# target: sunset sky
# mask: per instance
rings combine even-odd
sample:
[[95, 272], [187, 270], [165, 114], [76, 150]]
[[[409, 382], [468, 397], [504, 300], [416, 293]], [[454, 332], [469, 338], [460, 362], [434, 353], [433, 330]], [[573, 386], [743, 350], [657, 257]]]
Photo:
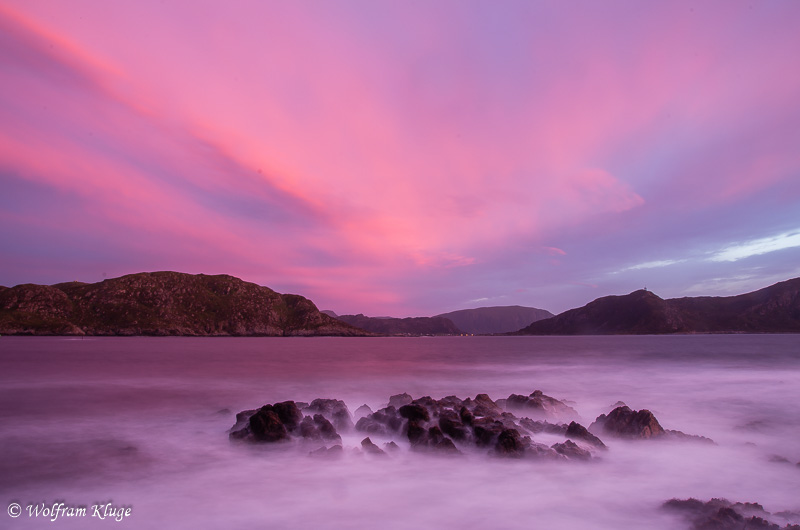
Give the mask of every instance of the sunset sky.
[[424, 316], [471, 307], [520, 304], [560, 312], [598, 297], [646, 287], [663, 297], [741, 294], [800, 274], [800, 1], [613, 2], [609, 1], [210, 1], [0, 0], [0, 285], [100, 280], [129, 273], [161, 270], [232, 275], [284, 292], [306, 295], [322, 309], [371, 315]]

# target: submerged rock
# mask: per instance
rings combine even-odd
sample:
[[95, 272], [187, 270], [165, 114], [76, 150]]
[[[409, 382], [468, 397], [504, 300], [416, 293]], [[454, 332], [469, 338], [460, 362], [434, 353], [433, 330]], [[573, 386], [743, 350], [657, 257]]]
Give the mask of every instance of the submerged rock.
[[648, 410], [633, 411], [628, 406], [620, 406], [611, 411], [608, 415], [600, 415], [590, 427], [591, 432], [600, 432], [621, 437], [645, 439], [662, 436], [666, 433], [653, 414]]
[[331, 421], [337, 430], [343, 432], [348, 432], [354, 428], [351, 415], [347, 407], [343, 401], [334, 399], [323, 399], [319, 398], [312, 401], [303, 411], [321, 414]]
[[664, 509], [681, 515], [687, 521], [689, 530], [737, 530], [752, 529], [775, 530], [800, 530], [800, 525], [792, 524], [781, 526], [772, 521], [772, 514], [764, 510], [763, 506], [757, 503], [732, 503], [725, 499], [715, 499], [705, 502], [692, 498], [683, 500], [671, 499], [663, 504]]
[[361, 441], [362, 450], [366, 453], [381, 456], [386, 456], [386, 452], [373, 443], [369, 437], [367, 437]]
[[[596, 451], [608, 449], [598, 434], [634, 438], [665, 438], [710, 440], [674, 431], [664, 430], [649, 410], [634, 411], [626, 406], [617, 407], [607, 415], [601, 415], [588, 429], [575, 421], [565, 424], [517, 416], [508, 410], [539, 411], [557, 415], [576, 412], [570, 406], [537, 390], [529, 396], [512, 394], [505, 400], [493, 401], [486, 393], [463, 399], [451, 395], [438, 400], [429, 396], [413, 399], [407, 394], [392, 395], [389, 406], [373, 412], [366, 405], [359, 408], [359, 418], [354, 426], [345, 402], [334, 399], [316, 399], [301, 407], [294, 400], [265, 405], [259, 409], [243, 411], [236, 415], [236, 424], [229, 430], [231, 439], [260, 443], [286, 442], [294, 440], [341, 447], [342, 439], [339, 433], [353, 429], [366, 435], [359, 448], [347, 449], [354, 454], [386, 454], [373, 440], [384, 442], [386, 449], [397, 450], [399, 443], [412, 450], [448, 454], [479, 453], [506, 458], [569, 460], [590, 460]], [[562, 436], [564, 441], [543, 443], [533, 440], [540, 435]], [[311, 453], [320, 456], [342, 449], [329, 449], [325, 447]]]
[[601, 433], [624, 438], [643, 439], [666, 439], [696, 441], [708, 443], [715, 443], [711, 439], [701, 436], [687, 434], [676, 430], [667, 430], [662, 427], [652, 412], [645, 409], [635, 411], [626, 406], [620, 406], [611, 411], [608, 415], [602, 414], [589, 426], [589, 431], [597, 434]]
[[237, 416], [237, 422], [229, 432], [229, 438], [237, 440], [272, 443], [298, 438], [310, 441], [335, 441], [341, 444], [341, 438], [333, 424], [323, 414], [315, 414], [311, 416], [304, 416], [293, 400], [279, 403], [265, 405], [259, 409], [240, 412]]
[[557, 399], [546, 395], [540, 390], [536, 390], [528, 396], [512, 394], [505, 400], [505, 409], [512, 411], [520, 411], [542, 417], [558, 418], [561, 417], [578, 417], [577, 411], [563, 401]]
[[588, 443], [600, 449], [607, 449], [606, 445], [597, 437], [591, 433], [583, 426], [573, 421], [569, 425], [565, 433], [566, 437], [572, 439], [579, 439]]

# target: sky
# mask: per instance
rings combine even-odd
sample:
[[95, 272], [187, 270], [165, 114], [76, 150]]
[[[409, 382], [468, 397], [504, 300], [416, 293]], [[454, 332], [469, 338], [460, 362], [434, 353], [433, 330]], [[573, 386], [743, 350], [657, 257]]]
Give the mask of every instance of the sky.
[[480, 306], [525, 305], [558, 313], [600, 297], [646, 288], [663, 297], [740, 294], [800, 275], [800, 2], [790, 0], [673, 2], [602, 1], [338, 1], [70, 0], [0, 0], [0, 285], [100, 280], [131, 273], [162, 270], [231, 275], [286, 293], [301, 294], [339, 314], [423, 316]]

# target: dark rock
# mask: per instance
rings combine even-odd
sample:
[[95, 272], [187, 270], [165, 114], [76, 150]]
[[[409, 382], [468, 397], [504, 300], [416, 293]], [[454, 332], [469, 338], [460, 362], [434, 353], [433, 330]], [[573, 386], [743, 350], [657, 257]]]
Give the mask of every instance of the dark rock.
[[521, 458], [524, 456], [526, 445], [518, 430], [514, 429], [506, 429], [499, 433], [496, 443], [494, 447], [494, 454], [504, 457]]
[[520, 421], [520, 425], [533, 434], [537, 434], [543, 432], [545, 428], [545, 422], [535, 421], [529, 418], [521, 418]]
[[413, 399], [412, 396], [406, 393], [402, 393], [404, 394], [399, 394], [391, 396], [389, 400], [389, 405], [395, 408], [399, 408], [403, 406], [411, 403]]
[[459, 413], [461, 420], [464, 425], [473, 425], [474, 420], [474, 416], [471, 411], [470, 411], [464, 406], [462, 406]]
[[301, 437], [307, 440], [320, 440], [322, 437], [318, 427], [315, 424], [313, 418], [309, 416], [305, 416], [299, 426], [299, 433]]
[[417, 405], [422, 407], [426, 409], [431, 417], [437, 415], [440, 408], [438, 402], [429, 396], [425, 396], [414, 400], [410, 405]]
[[249, 428], [254, 440], [266, 442], [275, 442], [289, 439], [289, 434], [285, 426], [275, 411], [271, 408], [264, 407], [251, 416], [249, 420]]
[[286, 401], [272, 405], [272, 408], [278, 416], [281, 422], [283, 423], [287, 430], [291, 431], [295, 429], [303, 418], [302, 414], [294, 401]]
[[413, 420], [409, 420], [407, 426], [407, 435], [408, 439], [412, 446], [417, 445], [423, 445], [427, 443], [427, 429], [421, 426], [418, 421]]
[[590, 427], [591, 431], [595, 432], [599, 431], [608, 434], [621, 437], [645, 439], [664, 436], [665, 432], [653, 414], [648, 410], [633, 411], [626, 406], [616, 408], [607, 415], [600, 415]]
[[359, 419], [355, 426], [355, 429], [360, 432], [364, 432], [370, 434], [384, 436], [388, 435], [388, 431], [386, 425], [378, 421], [370, 416], [371, 417], [363, 417]]
[[569, 425], [565, 434], [567, 438], [582, 440], [598, 448], [605, 449], [607, 448], [603, 442], [597, 437], [589, 432], [585, 427], [573, 421]]
[[793, 530], [800, 527], [791, 524], [783, 527], [770, 521], [771, 514], [765, 511], [761, 505], [756, 503], [732, 503], [724, 499], [712, 499], [705, 503], [693, 498], [684, 500], [672, 499], [664, 503], [663, 508], [680, 514], [690, 525], [691, 530], [747, 530], [752, 529], [775, 530]]
[[398, 411], [401, 416], [411, 421], [419, 422], [420, 421], [430, 421], [430, 416], [428, 410], [421, 405], [414, 403], [415, 404], [410, 404], [400, 407]]
[[361, 446], [364, 451], [369, 454], [377, 455], [382, 456], [386, 456], [386, 452], [381, 449], [371, 441], [369, 437], [368, 437], [361, 441]]
[[393, 441], [391, 441], [384, 444], [384, 447], [386, 451], [399, 451], [399, 446]]
[[451, 439], [445, 437], [433, 446], [432, 447], [437, 453], [442, 454], [461, 454]]
[[314, 423], [318, 430], [323, 440], [336, 440], [341, 442], [341, 438], [334, 426], [327, 418], [320, 414], [314, 414], [313, 419]]
[[568, 417], [577, 416], [577, 412], [571, 407], [564, 402], [546, 395], [541, 390], [536, 390], [528, 396], [516, 394], [511, 394], [505, 401], [505, 408], [509, 410], [514, 410], [541, 417]]
[[350, 413], [344, 402], [340, 400], [332, 399], [325, 399], [319, 398], [312, 401], [305, 410], [309, 412], [320, 413], [332, 422], [337, 431], [346, 432], [351, 431], [354, 427]]
[[463, 400], [453, 395], [440, 399], [437, 403], [440, 408], [449, 409], [456, 411], [460, 410], [463, 405]]
[[475, 419], [472, 426], [476, 444], [480, 447], [486, 447], [494, 445], [499, 435], [505, 428], [502, 422], [490, 418], [483, 417]]
[[356, 425], [356, 430], [378, 435], [389, 435], [390, 433], [399, 432], [402, 426], [403, 420], [393, 406], [389, 406], [360, 419]]
[[591, 459], [591, 453], [587, 450], [580, 447], [570, 440], [568, 440], [562, 443], [555, 443], [552, 447], [556, 452], [570, 459], [583, 460], [587, 460]]
[[478, 394], [474, 400], [474, 407], [472, 411], [475, 416], [493, 417], [499, 415], [504, 411], [486, 394]]
[[460, 416], [454, 410], [446, 409], [440, 412], [438, 425], [442, 432], [448, 436], [456, 440], [465, 440], [468, 435], [468, 430], [462, 422]]

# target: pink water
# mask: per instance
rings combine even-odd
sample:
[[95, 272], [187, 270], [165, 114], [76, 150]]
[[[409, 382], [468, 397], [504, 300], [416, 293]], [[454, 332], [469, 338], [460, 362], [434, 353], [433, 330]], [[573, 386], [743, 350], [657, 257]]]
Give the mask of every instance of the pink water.
[[[800, 335], [734, 335], [726, 336], [611, 337], [487, 337], [352, 339], [115, 338], [91, 339], [0, 337], [0, 503], [18, 503], [23, 511], [16, 519], [0, 511], [0, 528], [92, 528], [118, 524], [128, 528], [405, 528], [680, 529], [686, 525], [658, 507], [671, 497], [760, 502], [769, 512], [800, 511], [800, 412]], [[288, 399], [307, 401], [320, 397], [344, 399], [352, 412], [364, 402], [376, 410], [393, 394], [472, 397], [485, 392], [495, 399], [536, 390], [572, 402], [586, 426], [620, 399], [635, 409], [650, 408], [665, 428], [711, 437], [718, 445], [603, 440], [611, 447], [600, 461], [590, 463], [509, 461], [475, 455], [456, 459], [423, 455], [403, 449], [388, 459], [371, 459], [349, 451], [339, 460], [315, 460], [293, 447], [249, 447], [230, 443], [227, 434], [237, 411]], [[27, 509], [62, 502], [68, 507], [87, 506], [88, 515], [52, 519]], [[132, 508], [121, 522], [92, 516], [92, 505]], [[344, 435], [346, 449], [355, 448], [363, 436]]]

